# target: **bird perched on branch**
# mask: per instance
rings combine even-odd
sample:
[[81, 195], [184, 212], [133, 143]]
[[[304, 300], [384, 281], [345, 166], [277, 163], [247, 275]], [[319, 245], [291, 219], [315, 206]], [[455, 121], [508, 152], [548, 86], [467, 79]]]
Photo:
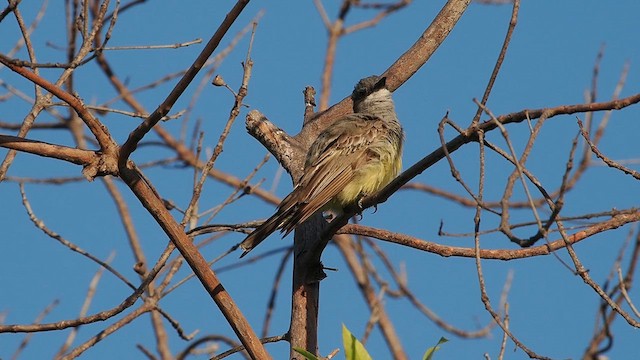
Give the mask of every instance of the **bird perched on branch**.
[[276, 213], [250, 233], [240, 246], [244, 251], [241, 257], [247, 254], [278, 228], [285, 236], [318, 211], [329, 211], [340, 214], [345, 207], [358, 203], [363, 198], [376, 192], [388, 184], [401, 171], [401, 159], [404, 135], [396, 114], [391, 92], [386, 87], [386, 77], [371, 76], [358, 81], [352, 93], [353, 107], [354, 113], [344, 116], [325, 129], [312, 144], [307, 155], [302, 177], [291, 193], [285, 197], [278, 207]]

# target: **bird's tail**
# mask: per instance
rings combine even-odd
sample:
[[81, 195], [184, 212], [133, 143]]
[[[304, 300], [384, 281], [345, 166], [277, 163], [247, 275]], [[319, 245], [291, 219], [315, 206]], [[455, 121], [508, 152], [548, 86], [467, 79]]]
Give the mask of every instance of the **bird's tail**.
[[240, 247], [243, 249], [243, 253], [241, 254], [240, 259], [246, 255], [280, 227], [283, 221], [287, 215], [280, 212], [277, 212], [254, 230], [240, 243]]

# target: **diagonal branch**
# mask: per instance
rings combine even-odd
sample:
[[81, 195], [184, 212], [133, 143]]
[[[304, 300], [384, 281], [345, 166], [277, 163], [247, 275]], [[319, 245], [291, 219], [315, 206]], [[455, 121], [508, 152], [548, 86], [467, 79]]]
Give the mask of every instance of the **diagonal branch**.
[[[391, 65], [382, 75], [387, 76], [387, 85], [390, 91], [397, 89], [425, 64], [431, 56], [444, 41], [468, 7], [470, 0], [449, 0], [428, 27], [414, 44]], [[340, 116], [351, 112], [352, 104], [351, 97], [347, 97], [325, 111], [319, 113], [294, 137], [302, 144], [304, 148], [308, 148], [317, 135]]]
[[185, 233], [183, 227], [179, 225], [165, 206], [163, 201], [150, 184], [132, 162], [127, 162], [127, 167], [120, 168], [120, 176], [129, 187], [141, 203], [155, 219], [190, 266], [203, 285], [251, 356], [257, 359], [269, 359], [269, 356], [243, 314], [225, 289], [215, 273], [209, 266], [207, 262], [194, 244]]
[[129, 137], [121, 149], [119, 163], [123, 166], [140, 141], [171, 109], [175, 103], [205, 64], [206, 61], [217, 47], [224, 36], [250, 0], [238, 0], [235, 5], [227, 15], [207, 44], [164, 101], [158, 106], [156, 110], [145, 119], [135, 130], [130, 133]]
[[100, 121], [95, 118], [91, 112], [87, 109], [79, 98], [65, 91], [61, 88], [22, 66], [18, 66], [13, 63], [11, 59], [0, 53], [0, 62], [13, 71], [48, 91], [52, 94], [71, 106], [85, 123], [100, 145], [102, 151], [106, 153], [111, 152], [115, 152], [117, 146], [111, 137], [108, 130]]

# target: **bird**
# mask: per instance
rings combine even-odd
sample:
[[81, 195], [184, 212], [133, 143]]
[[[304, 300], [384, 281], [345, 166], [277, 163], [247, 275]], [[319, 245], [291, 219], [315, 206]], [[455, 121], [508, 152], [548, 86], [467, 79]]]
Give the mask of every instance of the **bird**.
[[306, 158], [302, 177], [290, 194], [282, 200], [274, 214], [251, 232], [240, 244], [242, 251], [241, 259], [279, 228], [284, 237], [317, 212], [340, 214], [344, 208], [356, 204], [360, 205], [361, 200], [383, 188], [400, 173], [402, 166], [402, 151], [404, 139], [404, 132], [397, 116], [391, 92], [386, 88], [386, 78], [374, 75], [362, 79], [356, 84], [351, 95], [353, 103], [353, 113], [341, 117], [320, 133], [309, 148]]

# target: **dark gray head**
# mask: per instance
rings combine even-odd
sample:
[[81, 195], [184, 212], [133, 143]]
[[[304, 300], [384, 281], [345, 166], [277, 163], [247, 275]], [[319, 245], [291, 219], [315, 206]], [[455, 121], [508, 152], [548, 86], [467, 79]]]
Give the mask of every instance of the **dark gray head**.
[[381, 89], [386, 89], [386, 77], [382, 77], [374, 75], [362, 79], [356, 84], [352, 93], [351, 97], [354, 104], [363, 100], [369, 95]]
[[365, 78], [359, 81], [354, 88], [351, 96], [353, 103], [353, 109], [355, 113], [363, 112], [370, 113], [384, 111], [384, 109], [394, 111], [393, 106], [393, 102], [391, 98], [391, 92], [386, 87], [386, 77], [381, 77], [373, 75]]

